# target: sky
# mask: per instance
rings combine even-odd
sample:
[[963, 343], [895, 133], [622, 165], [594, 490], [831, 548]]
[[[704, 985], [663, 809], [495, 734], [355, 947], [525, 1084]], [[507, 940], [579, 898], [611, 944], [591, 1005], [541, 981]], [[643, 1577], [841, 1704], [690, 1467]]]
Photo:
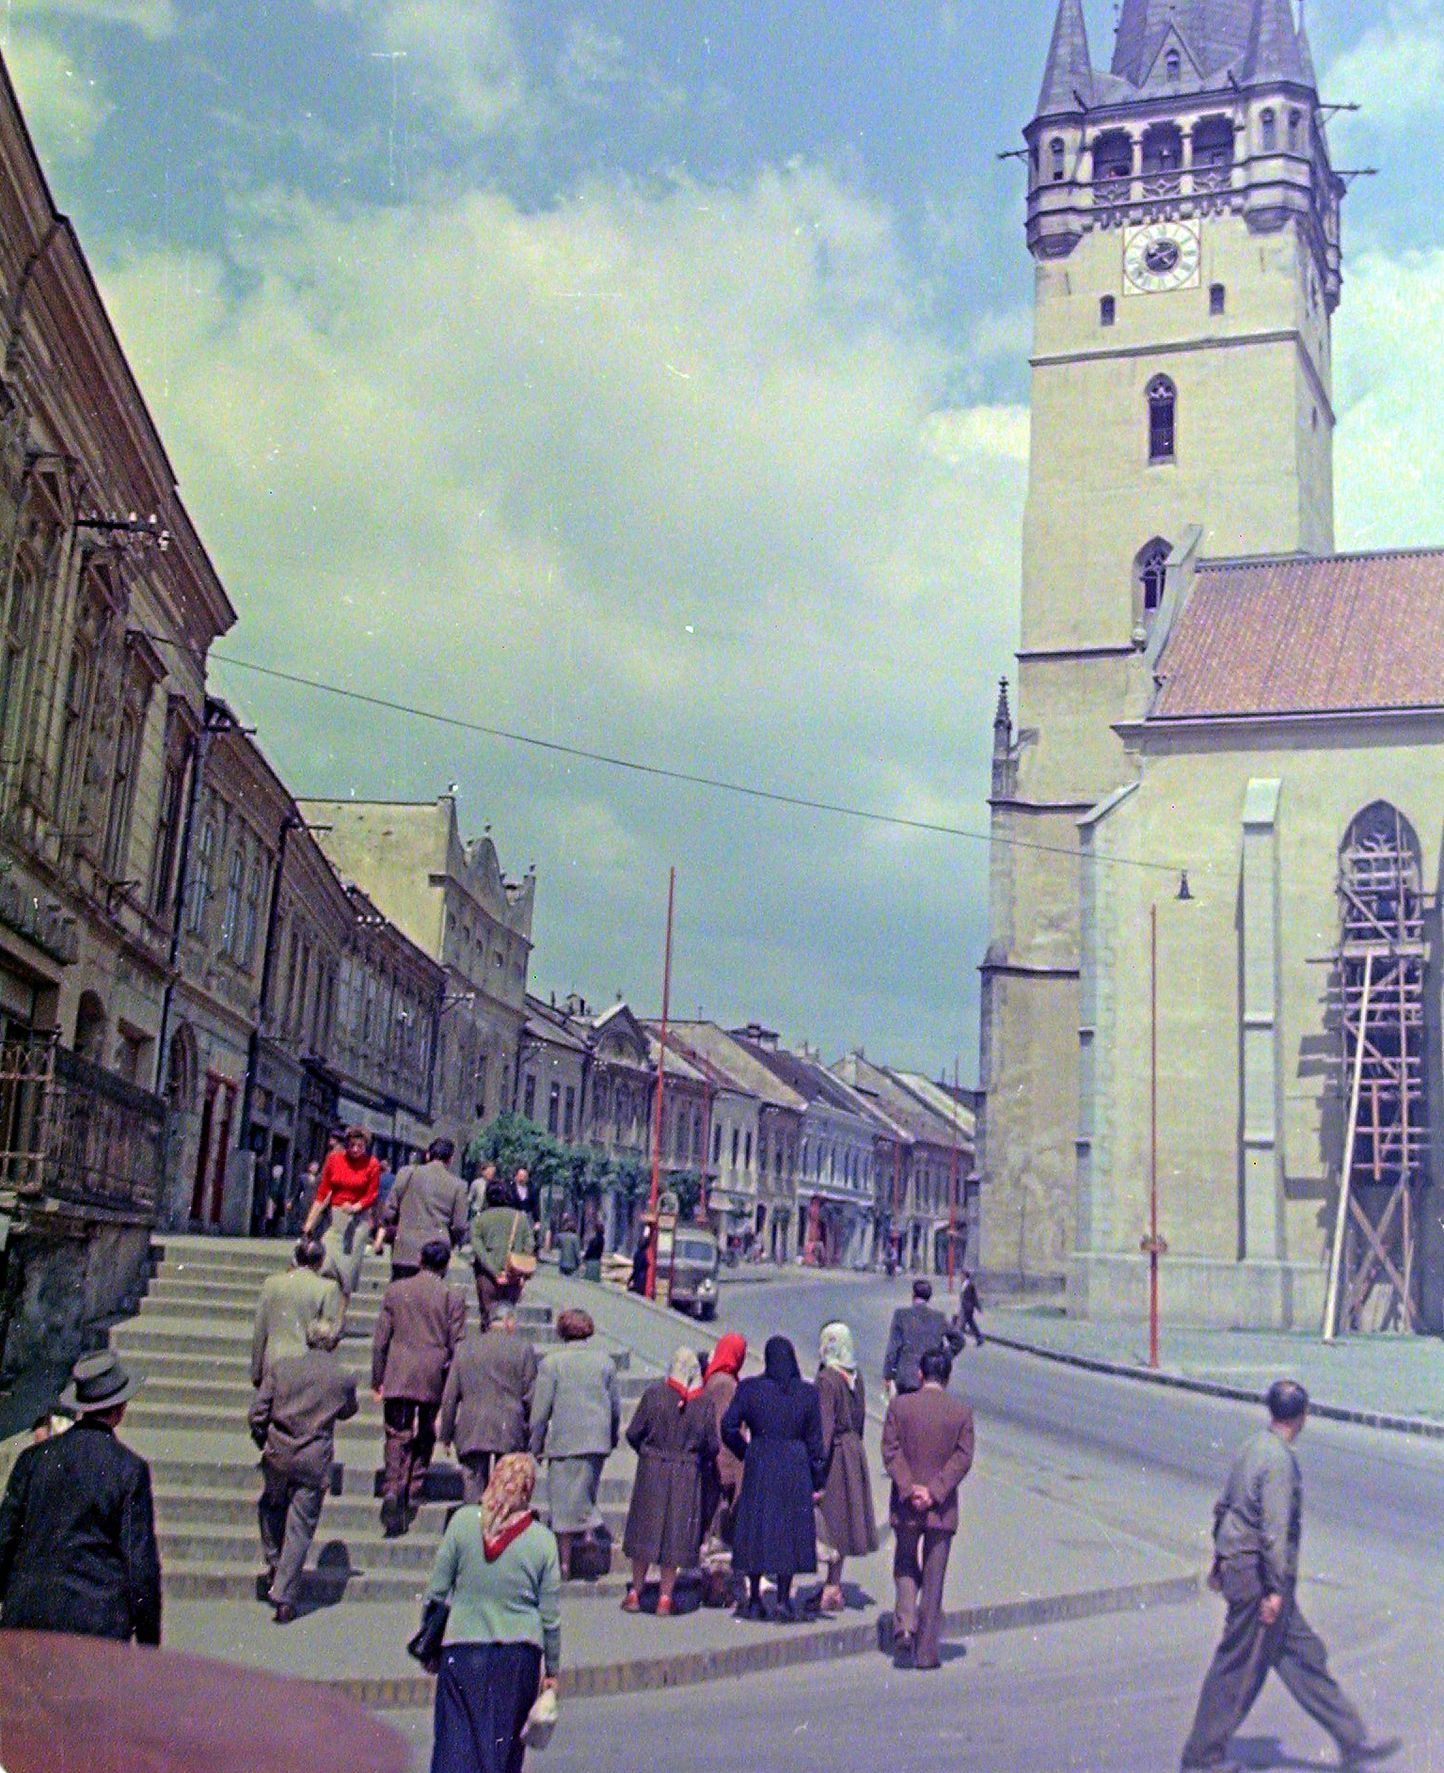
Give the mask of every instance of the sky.
[[[1015, 147], [1036, 97], [1054, 8], [989, 0], [570, 0], [0, 0], [0, 41], [59, 203], [72, 217], [240, 620], [217, 653], [558, 743], [984, 835], [992, 711], [1016, 643], [1031, 293]], [[455, 782], [464, 831], [490, 830], [507, 872], [539, 871], [532, 988], [658, 1008], [667, 870], [679, 870], [673, 1005], [921, 1069], [976, 1071], [977, 967], [986, 945], [987, 842], [800, 811], [640, 776], [361, 706], [218, 662], [213, 676], [298, 795], [428, 800]], [[1345, 548], [1444, 542], [1443, 208], [1435, 197], [1444, 108], [1444, 0], [1308, 0], [1325, 100], [1362, 106], [1332, 123], [1336, 165], [1380, 170], [1351, 188], [1337, 357], [1339, 545]], [[1112, 5], [1088, 5], [1095, 62], [1108, 60]]]

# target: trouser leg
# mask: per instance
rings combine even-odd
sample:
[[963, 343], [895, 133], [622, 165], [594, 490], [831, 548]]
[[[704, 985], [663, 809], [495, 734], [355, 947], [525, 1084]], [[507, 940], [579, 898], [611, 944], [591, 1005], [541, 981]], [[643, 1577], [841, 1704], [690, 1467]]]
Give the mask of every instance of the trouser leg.
[[295, 1605], [299, 1591], [299, 1579], [319, 1522], [325, 1493], [315, 1486], [295, 1484], [291, 1487], [282, 1552], [272, 1581], [271, 1599]]
[[498, 1295], [498, 1288], [495, 1280], [479, 1263], [474, 1269], [478, 1309], [479, 1326], [482, 1331], [489, 1329]]
[[894, 1566], [895, 1594], [895, 1628], [899, 1636], [913, 1637], [918, 1627], [919, 1597], [922, 1571], [920, 1557], [923, 1533], [920, 1527], [909, 1524], [897, 1526], [895, 1533]]
[[1259, 1606], [1262, 1596], [1260, 1592], [1247, 1600], [1230, 1602], [1222, 1634], [1202, 1686], [1192, 1730], [1183, 1751], [1182, 1764], [1186, 1769], [1215, 1767], [1226, 1759], [1229, 1741], [1258, 1696], [1270, 1666], [1268, 1634], [1259, 1619]]
[[385, 1440], [382, 1500], [382, 1519], [387, 1525], [404, 1521], [411, 1483], [413, 1438], [415, 1426], [416, 1404], [411, 1400], [385, 1399], [383, 1405]]
[[915, 1666], [921, 1668], [936, 1668], [939, 1664], [945, 1578], [953, 1535], [929, 1529], [922, 1537], [921, 1579], [917, 1615]]
[[1286, 1612], [1282, 1640], [1274, 1664], [1280, 1678], [1301, 1708], [1328, 1732], [1340, 1749], [1349, 1750], [1361, 1746], [1368, 1737], [1362, 1718], [1329, 1671], [1325, 1644], [1310, 1627], [1295, 1602]]
[[463, 1501], [467, 1504], [478, 1504], [489, 1482], [493, 1463], [494, 1455], [486, 1452], [462, 1455], [463, 1477]]
[[262, 1463], [263, 1489], [258, 1502], [258, 1524], [265, 1568], [272, 1580], [282, 1554], [288, 1501], [288, 1487], [286, 1480]]
[[434, 1402], [419, 1402], [416, 1406], [415, 1426], [412, 1442], [408, 1494], [407, 1499], [412, 1507], [419, 1507], [423, 1499], [426, 1477], [431, 1465], [436, 1443], [436, 1421], [439, 1405]]

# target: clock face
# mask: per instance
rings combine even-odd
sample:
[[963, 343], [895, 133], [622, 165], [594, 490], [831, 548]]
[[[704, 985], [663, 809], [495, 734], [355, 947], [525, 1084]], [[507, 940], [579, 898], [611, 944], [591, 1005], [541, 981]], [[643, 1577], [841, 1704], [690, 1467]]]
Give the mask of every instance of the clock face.
[[1183, 222], [1162, 221], [1129, 232], [1124, 242], [1124, 289], [1129, 294], [1161, 293], [1198, 286], [1201, 273], [1201, 238], [1195, 227]]

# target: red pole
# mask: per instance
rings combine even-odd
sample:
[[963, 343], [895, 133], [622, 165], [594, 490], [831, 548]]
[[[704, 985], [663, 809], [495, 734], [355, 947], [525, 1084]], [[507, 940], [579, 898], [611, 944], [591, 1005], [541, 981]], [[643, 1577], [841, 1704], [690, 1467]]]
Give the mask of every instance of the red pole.
[[950, 1202], [947, 1265], [947, 1280], [950, 1293], [954, 1284], [955, 1270], [959, 1164], [958, 1121], [958, 1097], [960, 1077], [960, 1062], [955, 1056], [954, 1093], [952, 1108], [952, 1144], [950, 1174]]
[[649, 1255], [646, 1298], [655, 1300], [659, 1233], [659, 1210], [665, 1059], [668, 1028], [676, 871], [674, 866], [669, 872], [669, 879], [662, 1007], [653, 1134], [652, 1169], [649, 1209], [652, 1231]]
[[1158, 1188], [1158, 922], [1157, 904], [1153, 903], [1150, 913], [1150, 1222], [1149, 1249], [1149, 1368], [1157, 1372], [1160, 1365], [1160, 1304]]

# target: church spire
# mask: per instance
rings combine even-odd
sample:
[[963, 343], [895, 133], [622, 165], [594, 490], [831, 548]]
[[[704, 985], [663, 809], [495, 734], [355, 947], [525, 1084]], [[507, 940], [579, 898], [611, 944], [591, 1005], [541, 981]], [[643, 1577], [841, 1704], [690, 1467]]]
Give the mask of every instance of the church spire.
[[1245, 82], [1277, 80], [1313, 84], [1301, 47], [1300, 36], [1294, 20], [1292, 0], [1255, 0], [1255, 10], [1243, 76]]
[[1093, 81], [1091, 58], [1081, 0], [1059, 0], [1058, 11], [1037, 110], [1038, 116], [1077, 112], [1091, 102]]

